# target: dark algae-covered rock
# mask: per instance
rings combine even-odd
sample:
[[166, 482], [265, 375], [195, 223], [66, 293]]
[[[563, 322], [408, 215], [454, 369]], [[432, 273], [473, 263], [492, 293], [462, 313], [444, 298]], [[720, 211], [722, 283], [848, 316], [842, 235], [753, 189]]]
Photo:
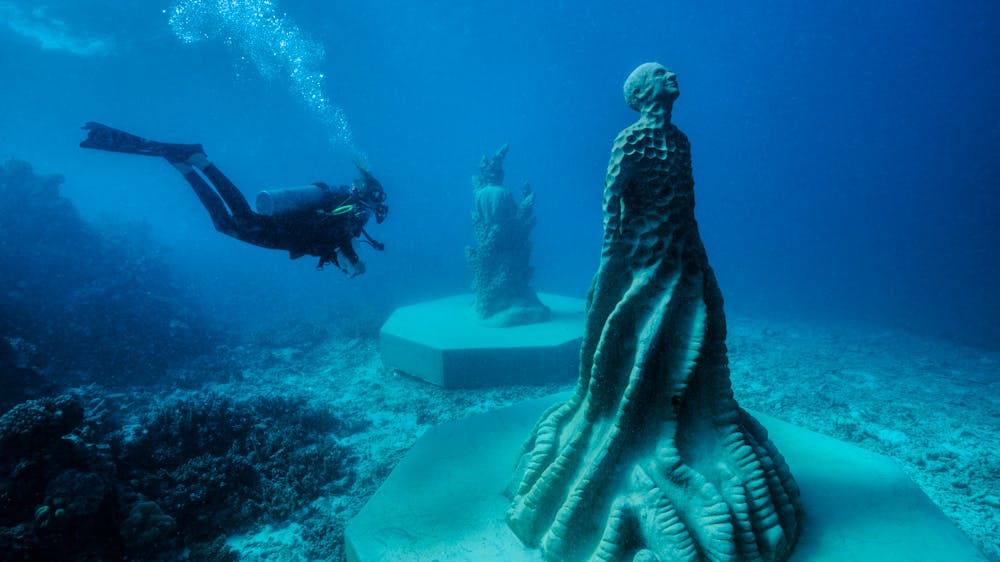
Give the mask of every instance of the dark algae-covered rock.
[[57, 397], [26, 401], [14, 407], [0, 418], [0, 462], [6, 462], [18, 456], [49, 449], [83, 422], [84, 416], [83, 406], [77, 398], [67, 395]]

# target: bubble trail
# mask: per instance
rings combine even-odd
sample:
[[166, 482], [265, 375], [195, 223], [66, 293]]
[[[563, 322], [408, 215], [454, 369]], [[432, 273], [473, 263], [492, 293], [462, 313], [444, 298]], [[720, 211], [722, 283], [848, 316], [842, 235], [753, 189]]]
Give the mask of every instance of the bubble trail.
[[325, 58], [325, 50], [321, 43], [312, 39], [284, 14], [279, 14], [274, 0], [180, 0], [170, 10], [169, 24], [176, 36], [185, 43], [219, 40], [236, 51], [244, 60], [248, 60], [262, 76], [269, 80], [280, 79], [287, 80], [291, 91], [317, 118], [328, 131], [331, 145], [345, 147], [358, 159], [364, 162], [365, 158], [354, 146], [353, 135], [344, 110], [331, 102], [323, 87], [324, 74], [318, 70]]

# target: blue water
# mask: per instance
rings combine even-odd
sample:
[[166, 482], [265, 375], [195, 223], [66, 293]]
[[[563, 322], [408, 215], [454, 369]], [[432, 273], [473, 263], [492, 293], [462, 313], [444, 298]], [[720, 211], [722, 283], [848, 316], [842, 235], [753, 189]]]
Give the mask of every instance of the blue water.
[[[1000, 3], [984, 1], [691, 3], [677, 2], [537, 2], [511, 3], [275, 0], [230, 2], [0, 1], [0, 157], [28, 160], [39, 173], [64, 173], [63, 192], [88, 220], [145, 220], [215, 315], [242, 323], [325, 317], [358, 305], [384, 312], [399, 304], [465, 290], [470, 285], [462, 248], [471, 242], [471, 179], [480, 157], [508, 141], [507, 185], [530, 181], [537, 194], [536, 285], [541, 291], [583, 295], [599, 260], [602, 181], [611, 141], [636, 116], [622, 103], [621, 83], [636, 64], [655, 59], [677, 72], [682, 92], [673, 119], [692, 139], [699, 225], [730, 311], [836, 322], [862, 322], [902, 328], [996, 349], [1000, 346], [1000, 262], [998, 257], [1000, 194], [1000, 73], [996, 64]], [[156, 139], [204, 143], [210, 157], [247, 192], [316, 181], [347, 183], [356, 158], [368, 164], [390, 192], [391, 218], [369, 230], [387, 245], [383, 254], [362, 250], [369, 271], [353, 281], [331, 269], [318, 274], [311, 259], [290, 262], [285, 253], [254, 248], [217, 234], [188, 186], [163, 161], [78, 149], [83, 121], [100, 121]]]
[[[637, 64], [656, 60], [677, 72], [681, 91], [672, 119], [692, 140], [697, 219], [729, 311], [733, 384], [740, 403], [893, 457], [991, 560], [1000, 560], [988, 523], [995, 507], [996, 387], [1000, 378], [1000, 68], [1000, 4], [994, 1], [770, 2], [491, 2], [354, 0], [0, 0], [0, 389], [0, 559], [175, 559], [186, 551], [194, 561], [227, 550], [215, 538], [283, 534], [296, 560], [341, 559], [343, 529], [423, 430], [438, 423], [555, 391], [544, 386], [448, 391], [390, 372], [378, 360], [377, 329], [395, 307], [469, 291], [471, 282], [464, 249], [473, 242], [471, 181], [482, 157], [509, 142], [505, 184], [516, 191], [527, 180], [536, 194], [534, 245], [535, 289], [583, 297], [599, 262], [604, 174], [613, 137], [637, 118], [622, 100], [622, 81]], [[86, 121], [98, 121], [158, 140], [203, 144], [210, 158], [252, 199], [262, 189], [351, 181], [357, 162], [370, 168], [389, 192], [390, 218], [368, 231], [387, 246], [383, 253], [358, 245], [368, 272], [355, 279], [283, 252], [254, 247], [218, 234], [188, 184], [164, 160], [78, 148]], [[270, 557], [271, 546], [238, 547], [247, 561]]]

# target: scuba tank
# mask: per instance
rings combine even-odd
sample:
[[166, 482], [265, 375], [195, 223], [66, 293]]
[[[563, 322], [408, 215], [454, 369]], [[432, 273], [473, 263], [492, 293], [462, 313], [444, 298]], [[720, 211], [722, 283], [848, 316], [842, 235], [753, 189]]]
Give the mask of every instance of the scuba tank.
[[324, 184], [310, 184], [310, 185], [261, 191], [256, 198], [256, 204], [257, 212], [264, 215], [273, 216], [304, 211], [315, 208], [320, 208], [322, 203], [330, 194], [329, 187]]

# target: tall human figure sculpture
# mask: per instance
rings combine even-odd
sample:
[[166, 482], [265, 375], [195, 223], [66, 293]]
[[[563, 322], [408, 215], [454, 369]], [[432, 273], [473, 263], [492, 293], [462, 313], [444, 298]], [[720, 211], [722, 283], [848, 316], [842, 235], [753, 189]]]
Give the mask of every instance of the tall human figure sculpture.
[[615, 139], [605, 184], [603, 247], [600, 266], [591, 287], [578, 386], [571, 399], [546, 411], [524, 448], [508, 492], [512, 500], [507, 523], [524, 544], [540, 547], [546, 560], [658, 561], [779, 561], [787, 559], [796, 542], [801, 514], [798, 488], [782, 456], [769, 440], [765, 429], [734, 400], [729, 374], [723, 301], [695, 222], [692, 167], [688, 138], [671, 123], [672, 106], [679, 93], [675, 75], [656, 62], [640, 65], [625, 81], [626, 103], [641, 116]]
[[531, 249], [530, 234], [535, 225], [534, 206], [535, 197], [528, 184], [523, 184], [521, 201], [516, 201], [512, 192], [503, 186], [504, 176], [503, 163], [509, 147], [506, 143], [491, 157], [483, 155], [479, 174], [473, 178], [474, 203], [473, 218], [476, 245], [467, 249], [467, 256], [473, 275], [474, 309], [480, 321], [498, 327], [507, 327], [544, 322], [550, 319], [550, 309], [542, 303], [531, 285], [533, 270], [530, 264]]

